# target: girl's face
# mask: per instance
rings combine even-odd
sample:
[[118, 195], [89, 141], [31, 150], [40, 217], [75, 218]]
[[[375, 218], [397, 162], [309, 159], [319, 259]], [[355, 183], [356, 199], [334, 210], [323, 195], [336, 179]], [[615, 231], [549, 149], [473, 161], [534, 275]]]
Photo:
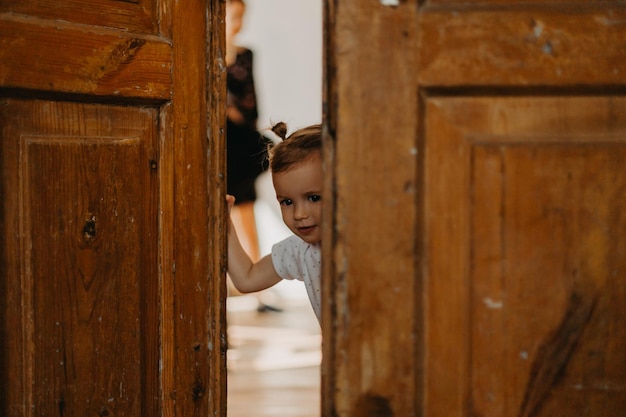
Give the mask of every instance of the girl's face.
[[322, 169], [321, 158], [319, 154], [291, 167], [288, 171], [272, 173], [273, 183], [281, 209], [283, 221], [292, 232], [308, 243], [314, 244], [321, 242], [322, 186]]

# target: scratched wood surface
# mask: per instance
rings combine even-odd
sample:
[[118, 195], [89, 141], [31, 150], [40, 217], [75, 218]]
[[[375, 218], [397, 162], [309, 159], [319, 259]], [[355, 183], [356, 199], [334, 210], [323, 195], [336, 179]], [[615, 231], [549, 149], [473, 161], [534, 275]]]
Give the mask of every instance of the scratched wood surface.
[[[620, 387], [626, 379], [626, 342], [621, 324], [625, 305], [626, 249], [620, 238], [626, 231], [622, 193], [626, 188], [626, 173], [620, 168], [626, 157], [626, 117], [626, 101], [621, 98], [588, 97], [568, 98], [467, 98], [431, 98], [426, 102], [425, 219], [427, 235], [431, 237], [425, 253], [430, 277], [424, 293], [428, 301], [425, 319], [425, 369], [426, 411], [433, 416], [465, 415], [468, 406], [471, 413], [490, 416], [621, 415], [626, 400]], [[461, 110], [472, 107], [471, 117]], [[451, 201], [449, 191], [458, 197]]]
[[470, 5], [463, 13], [456, 13], [455, 8], [428, 2], [419, 18], [421, 43], [418, 52], [420, 64], [418, 70], [421, 85], [453, 87], [485, 86], [516, 87], [531, 85], [547, 87], [560, 87], [570, 85], [604, 86], [625, 84], [621, 69], [626, 65], [626, 56], [623, 49], [626, 38], [624, 23], [626, 11], [623, 7], [606, 7], [597, 2], [581, 2], [555, 7], [534, 5], [526, 8], [517, 6], [512, 1], [502, 1], [499, 9], [487, 7], [474, 11]]
[[12, 384], [8, 384], [7, 402], [13, 407], [31, 403], [36, 410], [58, 410], [66, 415], [109, 413], [155, 414], [159, 389], [156, 383], [143, 384], [142, 380], [158, 382], [158, 315], [157, 240], [150, 237], [158, 236], [156, 172], [156, 110], [90, 106], [81, 104], [7, 100], [3, 102], [3, 138], [2, 145], [3, 167], [13, 173], [4, 183], [4, 192], [18, 196], [9, 207], [15, 217], [8, 227], [9, 246], [23, 249], [22, 261], [12, 267], [6, 295], [13, 301], [7, 311], [6, 340], [12, 340], [16, 349], [10, 349], [7, 356]]
[[625, 199], [626, 103], [623, 99], [626, 29], [623, 3], [595, 1], [409, 1], [326, 2], [325, 112], [327, 131], [325, 142], [326, 191], [333, 203], [325, 206], [324, 282], [322, 411], [324, 416], [390, 416], [495, 417], [622, 415], [626, 399], [626, 335], [623, 324], [626, 299]]
[[332, 41], [329, 47], [328, 65], [329, 89], [325, 94], [329, 111], [329, 135], [325, 139], [328, 174], [326, 188], [336, 201], [325, 205], [324, 219], [328, 222], [323, 247], [324, 288], [323, 343], [324, 352], [322, 394], [323, 416], [411, 416], [415, 412], [416, 372], [420, 365], [416, 341], [416, 321], [420, 313], [416, 297], [419, 284], [416, 280], [415, 231], [417, 226], [416, 181], [417, 86], [415, 53], [417, 32], [416, 2], [407, 2], [401, 7], [384, 7], [378, 2], [327, 2], [327, 19]]
[[[0, 14], [0, 35], [3, 41], [0, 51], [0, 59], [11, 64], [0, 67], [0, 78], [4, 87], [107, 96], [165, 100], [171, 98], [171, 44], [165, 39], [101, 27], [93, 28], [85, 25], [31, 18], [9, 14]], [[55, 36], [49, 36], [52, 31]]]
[[219, 65], [223, 40], [223, 4], [220, 0], [193, 2], [142, 0], [77, 0], [69, 2], [0, 0], [0, 416], [61, 415], [65, 416], [106, 415], [160, 416], [225, 415], [226, 397], [224, 247], [224, 173], [223, 100], [225, 93], [223, 70]]

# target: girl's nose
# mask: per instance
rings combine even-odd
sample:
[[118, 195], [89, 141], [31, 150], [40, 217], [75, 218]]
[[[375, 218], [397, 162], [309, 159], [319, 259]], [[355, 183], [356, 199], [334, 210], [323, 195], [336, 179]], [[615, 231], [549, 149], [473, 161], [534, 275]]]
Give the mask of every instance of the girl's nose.
[[298, 204], [300, 205], [295, 205], [294, 210], [294, 217], [296, 220], [300, 220], [304, 219], [308, 217], [308, 211], [306, 210], [306, 206], [302, 204]]

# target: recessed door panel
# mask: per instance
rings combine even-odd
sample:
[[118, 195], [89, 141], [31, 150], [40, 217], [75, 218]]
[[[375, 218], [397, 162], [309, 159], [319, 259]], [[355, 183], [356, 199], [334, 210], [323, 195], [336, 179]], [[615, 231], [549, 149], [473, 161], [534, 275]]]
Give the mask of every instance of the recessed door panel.
[[626, 100], [617, 97], [569, 98], [434, 98], [427, 101], [425, 156], [425, 225], [428, 234], [426, 291], [426, 400], [428, 415], [455, 416], [469, 415], [506, 416], [598, 415], [619, 416], [625, 404], [621, 387], [626, 379], [626, 346], [621, 323], [626, 299], [626, 249], [622, 237], [626, 235], [626, 201], [623, 197], [626, 190], [626, 118]]
[[3, 340], [13, 340], [6, 353], [9, 407], [19, 415], [30, 415], [31, 409], [16, 410], [19, 404], [31, 404], [36, 413], [46, 410], [58, 410], [63, 415], [154, 415], [158, 405], [158, 373], [159, 351], [157, 246], [158, 242], [157, 199], [156, 109], [139, 109], [57, 102], [6, 100], [2, 104], [2, 139], [0, 143], [3, 167], [13, 174], [3, 176], [3, 193], [9, 195], [3, 225], [4, 257], [8, 266], [2, 303], [5, 307]]

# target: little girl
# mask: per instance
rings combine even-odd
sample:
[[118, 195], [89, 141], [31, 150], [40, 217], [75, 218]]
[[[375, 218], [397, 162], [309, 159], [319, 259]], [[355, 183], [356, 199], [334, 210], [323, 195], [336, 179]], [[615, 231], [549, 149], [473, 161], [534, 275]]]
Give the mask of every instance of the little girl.
[[[236, 289], [243, 293], [256, 292], [270, 287], [285, 279], [295, 279], [304, 281], [310, 302], [319, 322], [321, 310], [321, 236], [322, 190], [321, 125], [314, 125], [297, 130], [287, 137], [287, 126], [282, 122], [275, 125], [272, 129], [283, 141], [269, 149], [269, 166], [277, 199], [280, 205], [283, 221], [294, 234], [273, 246], [270, 254], [253, 263], [244, 250], [237, 236], [231, 220], [229, 220], [228, 249], [228, 273]], [[228, 194], [227, 199], [229, 210], [234, 206], [235, 198]]]

